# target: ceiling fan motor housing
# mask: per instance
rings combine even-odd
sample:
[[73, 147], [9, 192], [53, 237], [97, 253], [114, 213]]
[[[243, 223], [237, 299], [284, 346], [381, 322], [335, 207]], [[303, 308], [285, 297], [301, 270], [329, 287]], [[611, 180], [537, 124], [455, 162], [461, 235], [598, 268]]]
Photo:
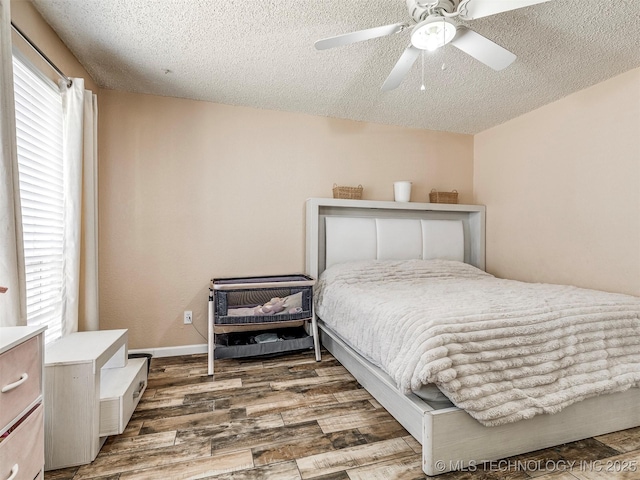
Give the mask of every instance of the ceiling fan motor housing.
[[417, 24], [423, 21], [435, 10], [443, 10], [449, 13], [453, 13], [460, 2], [460, 0], [406, 0], [407, 8], [409, 14]]

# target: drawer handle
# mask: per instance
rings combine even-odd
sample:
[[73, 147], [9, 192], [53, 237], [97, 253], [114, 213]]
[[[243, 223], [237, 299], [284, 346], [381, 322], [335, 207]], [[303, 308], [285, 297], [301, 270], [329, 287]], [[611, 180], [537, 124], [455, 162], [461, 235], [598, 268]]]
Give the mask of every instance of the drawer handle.
[[145, 385], [145, 383], [144, 381], [140, 381], [138, 388], [139, 389], [133, 392], [133, 397], [134, 399], [140, 396], [140, 394], [143, 389]]
[[14, 480], [17, 476], [19, 470], [19, 466], [20, 465], [16, 464], [12, 467], [10, 476], [6, 479], [9, 480]]
[[3, 387], [0, 391], [0, 392], [5, 393], [10, 391], [18, 387], [24, 383], [29, 378], [27, 373], [23, 373], [20, 378], [20, 379], [13, 383], [7, 385]]

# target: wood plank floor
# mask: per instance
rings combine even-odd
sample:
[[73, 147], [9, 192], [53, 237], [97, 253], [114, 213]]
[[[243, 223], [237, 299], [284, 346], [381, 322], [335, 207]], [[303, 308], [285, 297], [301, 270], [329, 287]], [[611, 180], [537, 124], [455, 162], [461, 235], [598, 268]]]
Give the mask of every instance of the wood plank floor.
[[[426, 478], [421, 469], [420, 445], [382, 408], [328, 352], [324, 351], [322, 363], [315, 362], [312, 351], [265, 359], [221, 360], [216, 362], [216, 379], [207, 376], [206, 355], [200, 355], [152, 359], [148, 387], [124, 433], [108, 439], [95, 461], [89, 465], [46, 472], [47, 480], [185, 479], [194, 478], [235, 479], [409, 480]], [[539, 451], [469, 471], [453, 472], [438, 476], [437, 480], [467, 480], [520, 479], [567, 480], [640, 479], [640, 427]]]

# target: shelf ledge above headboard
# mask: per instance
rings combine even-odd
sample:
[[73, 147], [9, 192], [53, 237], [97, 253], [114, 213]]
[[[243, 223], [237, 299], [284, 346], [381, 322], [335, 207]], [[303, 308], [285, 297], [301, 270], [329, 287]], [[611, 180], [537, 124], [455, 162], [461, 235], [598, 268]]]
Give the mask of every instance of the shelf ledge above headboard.
[[481, 269], [485, 270], [485, 205], [471, 205], [405, 202], [362, 200], [352, 200], [328, 198], [311, 198], [306, 201], [306, 273], [317, 279], [324, 269], [326, 249], [325, 240], [325, 217], [386, 218], [461, 220], [464, 226], [465, 240], [465, 247], [464, 261]]

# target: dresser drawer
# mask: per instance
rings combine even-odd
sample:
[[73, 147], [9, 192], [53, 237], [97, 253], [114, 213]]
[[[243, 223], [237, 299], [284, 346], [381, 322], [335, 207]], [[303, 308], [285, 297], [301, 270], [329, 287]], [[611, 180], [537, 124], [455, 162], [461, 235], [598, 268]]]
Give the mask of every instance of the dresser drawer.
[[106, 369], [101, 370], [100, 395], [100, 424], [99, 433], [101, 437], [109, 435], [116, 435], [123, 432], [146, 387], [147, 381], [147, 373], [146, 358], [129, 359], [125, 367]]
[[22, 343], [0, 355], [0, 426], [5, 426], [17, 417], [41, 395], [42, 354], [39, 337], [34, 337]]
[[17, 469], [15, 480], [32, 480], [38, 475], [44, 465], [44, 435], [43, 406], [41, 404], [22, 421], [0, 444], [0, 478], [5, 479], [10, 477], [13, 471]]

